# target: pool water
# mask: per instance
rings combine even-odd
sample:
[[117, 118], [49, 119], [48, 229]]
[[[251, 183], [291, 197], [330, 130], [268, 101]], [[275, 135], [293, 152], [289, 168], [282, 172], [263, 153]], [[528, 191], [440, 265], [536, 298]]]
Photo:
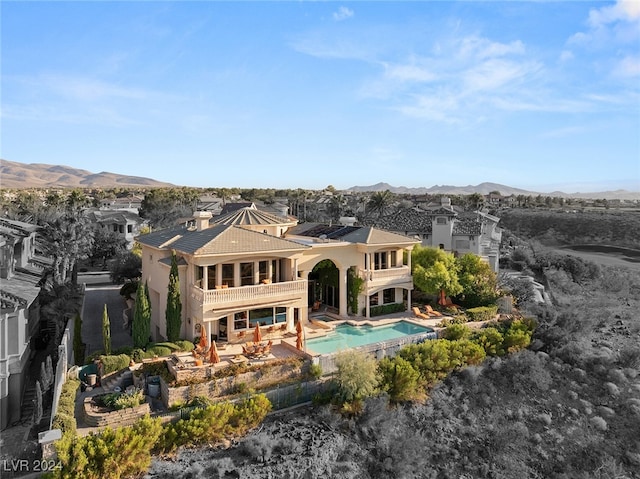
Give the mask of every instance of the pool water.
[[353, 326], [345, 323], [337, 326], [334, 331], [323, 337], [319, 338], [310, 339], [306, 341], [306, 347], [315, 353], [322, 354], [332, 353], [337, 351], [389, 340], [411, 335], [423, 333], [433, 332], [434, 330], [430, 328], [417, 325], [405, 321], [401, 321], [389, 325], [381, 326]]

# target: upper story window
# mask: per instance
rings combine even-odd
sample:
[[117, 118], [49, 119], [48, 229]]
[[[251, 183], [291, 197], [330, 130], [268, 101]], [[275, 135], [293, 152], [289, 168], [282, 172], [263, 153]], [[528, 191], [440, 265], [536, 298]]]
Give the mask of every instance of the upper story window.
[[222, 285], [225, 285], [229, 287], [234, 287], [234, 264], [222, 264]]
[[440, 225], [446, 225], [447, 223], [447, 218], [445, 217], [437, 217], [436, 219], [436, 223]]
[[254, 266], [253, 262], [248, 262], [244, 263], [240, 263], [241, 284], [242, 286], [247, 285], [253, 285], [254, 281], [253, 266]]

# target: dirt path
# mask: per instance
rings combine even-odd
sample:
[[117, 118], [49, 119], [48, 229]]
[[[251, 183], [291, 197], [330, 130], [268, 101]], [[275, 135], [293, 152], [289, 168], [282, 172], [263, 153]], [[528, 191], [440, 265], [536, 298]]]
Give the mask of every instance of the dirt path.
[[550, 248], [551, 250], [560, 254], [567, 254], [579, 257], [583, 259], [588, 260], [600, 265], [617, 266], [621, 266], [640, 271], [640, 262], [631, 260], [629, 257], [621, 253], [607, 252], [577, 251], [566, 247], [568, 248]]

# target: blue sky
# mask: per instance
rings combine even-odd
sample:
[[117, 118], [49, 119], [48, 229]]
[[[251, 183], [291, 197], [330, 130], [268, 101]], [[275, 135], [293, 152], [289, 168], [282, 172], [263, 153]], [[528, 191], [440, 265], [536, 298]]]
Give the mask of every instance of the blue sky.
[[468, 185], [489, 181], [540, 191], [596, 191], [619, 188], [640, 190], [640, 0], [624, 2], [213, 2], [2, 2], [2, 151], [2, 159], [27, 163], [61, 164], [90, 170], [144, 176], [181, 185], [207, 187], [342, 188], [386, 182], [396, 186]]

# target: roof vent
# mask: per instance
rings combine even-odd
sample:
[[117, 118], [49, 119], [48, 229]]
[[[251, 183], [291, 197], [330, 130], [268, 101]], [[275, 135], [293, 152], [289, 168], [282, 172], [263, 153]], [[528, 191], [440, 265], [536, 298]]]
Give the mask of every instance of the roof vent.
[[193, 216], [195, 220], [195, 228], [197, 231], [201, 231], [209, 227], [209, 221], [212, 217], [212, 213], [209, 211], [196, 211]]

